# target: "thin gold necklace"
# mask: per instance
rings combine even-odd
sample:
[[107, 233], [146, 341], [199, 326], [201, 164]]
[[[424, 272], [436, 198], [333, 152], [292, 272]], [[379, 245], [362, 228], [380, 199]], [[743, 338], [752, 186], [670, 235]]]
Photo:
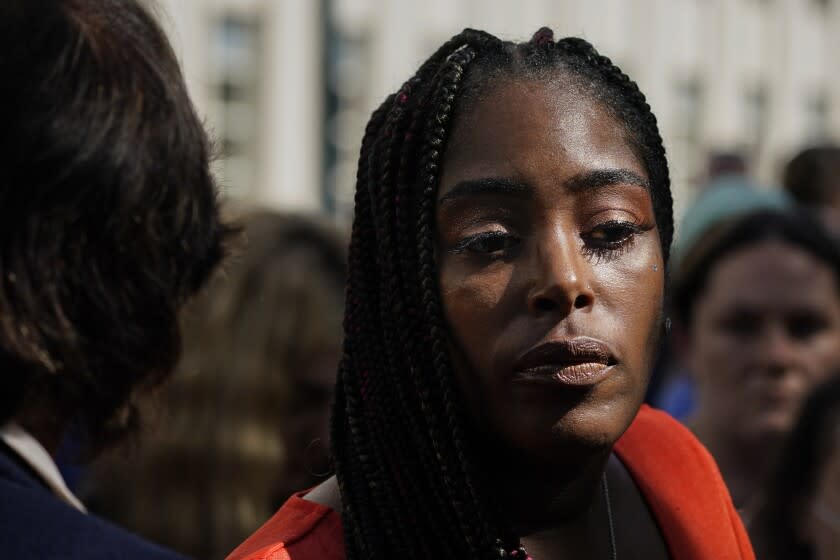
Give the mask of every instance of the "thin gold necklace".
[[613, 516], [612, 512], [611, 501], [609, 493], [609, 488], [607, 480], [606, 471], [602, 476], [602, 484], [605, 501], [608, 523], [610, 541], [611, 555], [611, 560], [617, 560], [617, 550]]

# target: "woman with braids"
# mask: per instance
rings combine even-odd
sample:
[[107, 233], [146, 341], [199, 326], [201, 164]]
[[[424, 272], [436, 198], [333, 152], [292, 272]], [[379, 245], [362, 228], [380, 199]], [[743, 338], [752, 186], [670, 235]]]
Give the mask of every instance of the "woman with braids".
[[345, 352], [339, 368], [331, 440], [335, 477], [291, 499], [228, 559], [533, 558], [537, 560], [630, 558], [695, 560], [753, 559], [752, 550], [713, 460], [689, 432], [663, 414], [641, 406], [661, 332], [665, 271], [673, 228], [668, 169], [655, 118], [636, 84], [584, 40], [569, 38], [555, 42], [551, 31], [543, 28], [526, 44], [507, 43], [480, 31], [466, 30], [442, 46], [370, 119], [360, 153], [345, 316]]

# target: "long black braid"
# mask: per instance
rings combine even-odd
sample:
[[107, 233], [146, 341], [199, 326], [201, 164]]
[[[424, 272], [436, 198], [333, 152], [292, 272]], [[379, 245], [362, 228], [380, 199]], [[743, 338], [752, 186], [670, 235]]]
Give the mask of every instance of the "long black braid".
[[342, 515], [348, 558], [499, 558], [499, 548], [509, 551], [518, 547], [518, 542], [484, 486], [470, 451], [467, 424], [450, 364], [447, 335], [439, 294], [435, 256], [435, 206], [445, 148], [455, 118], [478, 93], [512, 77], [568, 81], [603, 103], [624, 127], [628, 137], [648, 170], [656, 219], [666, 261], [673, 231], [672, 205], [665, 154], [656, 121], [638, 87], [613, 64], [580, 38], [554, 41], [550, 30], [541, 29], [528, 44], [507, 43], [481, 31], [465, 30], [446, 43], [421, 66], [417, 73], [375, 111], [365, 131], [359, 160], [345, 318], [345, 351], [340, 365], [332, 423], [333, 460], [343, 503]]

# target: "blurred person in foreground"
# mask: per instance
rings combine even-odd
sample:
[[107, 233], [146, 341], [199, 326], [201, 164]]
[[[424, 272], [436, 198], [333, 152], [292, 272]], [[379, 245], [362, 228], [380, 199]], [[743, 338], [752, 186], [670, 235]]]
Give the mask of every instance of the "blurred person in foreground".
[[766, 491], [766, 498], [758, 511], [752, 531], [761, 560], [835, 560], [840, 550], [840, 375], [835, 374], [828, 381], [814, 389], [804, 403], [796, 423], [782, 450], [779, 462], [772, 475]]
[[828, 209], [834, 214], [834, 221], [840, 221], [840, 146], [825, 145], [808, 148], [797, 154], [786, 166], [783, 175], [783, 184], [786, 191], [799, 203], [806, 206]]
[[674, 309], [677, 317], [676, 342], [694, 377], [698, 391], [697, 406], [688, 424], [716, 458], [736, 505], [748, 521], [754, 511], [759, 489], [778, 451], [780, 443], [789, 432], [805, 394], [840, 362], [840, 253], [816, 219], [807, 212], [792, 210], [762, 211], [723, 222], [707, 231], [686, 253], [674, 275]]
[[174, 53], [154, 18], [137, 2], [130, 0], [5, 0], [0, 7], [0, 76], [0, 114], [3, 125], [0, 137], [0, 393], [0, 555], [7, 558], [175, 558], [172, 554], [90, 514], [69, 490], [52, 460], [61, 441], [70, 436], [83, 446], [87, 458], [136, 430], [139, 422], [134, 400], [137, 393], [165, 381], [177, 361], [181, 346], [176, 311], [200, 288], [222, 258], [230, 230], [220, 219], [214, 182], [209, 172], [208, 140], [190, 101]]
[[223, 275], [211, 281], [208, 291], [186, 308], [181, 325], [185, 336], [183, 359], [171, 383], [153, 401], [165, 430], [157, 430], [133, 453], [108, 457], [94, 472], [92, 509], [148, 538], [198, 558], [221, 558], [252, 532], [295, 491], [313, 486], [328, 476], [329, 415], [341, 345], [346, 242], [326, 220], [259, 211], [243, 218], [246, 240], [242, 254], [231, 259]]

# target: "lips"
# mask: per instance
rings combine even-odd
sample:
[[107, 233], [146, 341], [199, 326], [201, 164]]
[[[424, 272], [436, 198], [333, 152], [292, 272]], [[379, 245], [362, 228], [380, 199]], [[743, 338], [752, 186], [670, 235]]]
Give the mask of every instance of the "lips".
[[596, 339], [585, 336], [547, 342], [532, 348], [519, 357], [514, 366], [514, 380], [518, 382], [531, 382], [578, 386], [594, 385], [608, 375], [616, 361], [606, 344]]

